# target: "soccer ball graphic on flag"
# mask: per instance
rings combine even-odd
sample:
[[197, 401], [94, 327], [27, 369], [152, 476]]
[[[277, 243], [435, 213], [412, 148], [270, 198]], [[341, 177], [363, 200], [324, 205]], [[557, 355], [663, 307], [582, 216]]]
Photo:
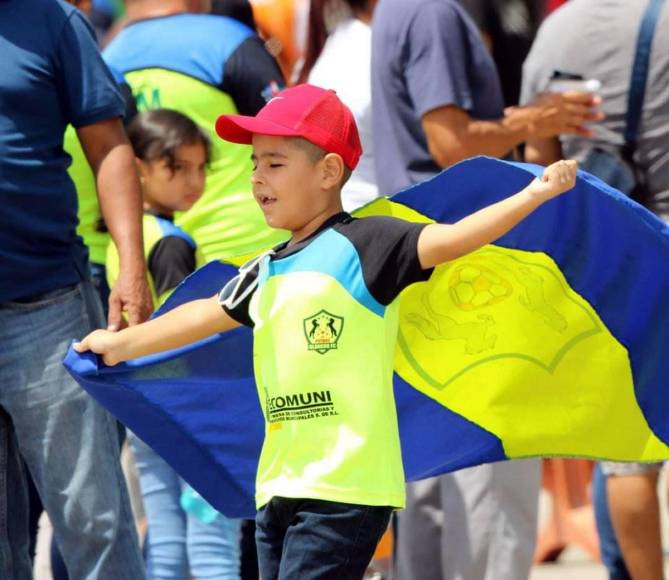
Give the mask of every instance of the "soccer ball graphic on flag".
[[512, 286], [488, 268], [480, 265], [465, 264], [455, 269], [449, 280], [449, 294], [454, 304], [459, 308], [465, 311], [471, 311], [496, 304], [508, 298], [512, 293]]

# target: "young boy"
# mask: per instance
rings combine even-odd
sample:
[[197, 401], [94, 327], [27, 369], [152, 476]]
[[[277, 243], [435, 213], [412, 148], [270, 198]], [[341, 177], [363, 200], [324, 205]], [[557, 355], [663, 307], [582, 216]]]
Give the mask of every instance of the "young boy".
[[109, 364], [181, 346], [244, 323], [254, 327], [255, 374], [266, 423], [266, 434], [258, 469], [256, 487], [258, 552], [263, 579], [361, 578], [393, 510], [404, 506], [404, 480], [392, 383], [392, 367], [398, 320], [398, 294], [410, 284], [428, 279], [434, 266], [464, 255], [500, 237], [540, 205], [574, 186], [577, 163], [565, 160], [547, 168], [541, 180], [535, 180], [521, 192], [451, 225], [410, 223], [392, 218], [354, 219], [342, 212], [340, 190], [362, 153], [355, 123], [350, 113], [333, 92], [301, 84], [278, 94], [255, 117], [223, 116], [217, 122], [218, 135], [230, 141], [253, 144], [253, 192], [270, 226], [289, 230], [292, 239], [243, 269], [218, 297], [190, 302], [152, 321], [115, 333], [96, 330], [76, 347], [78, 351], [93, 350]]

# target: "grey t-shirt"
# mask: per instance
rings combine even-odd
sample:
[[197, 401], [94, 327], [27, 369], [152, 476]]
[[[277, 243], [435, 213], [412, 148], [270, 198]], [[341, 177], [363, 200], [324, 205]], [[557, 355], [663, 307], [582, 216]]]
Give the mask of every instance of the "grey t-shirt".
[[372, 26], [372, 111], [377, 180], [380, 194], [389, 194], [433, 176], [440, 171], [429, 153], [426, 137], [420, 125], [423, 114], [440, 107], [454, 105], [466, 111], [475, 119], [500, 119], [503, 115], [503, 100], [498, 74], [477, 28], [461, 7], [452, 0], [379, 0]]
[[[603, 99], [602, 109], [607, 118], [593, 127], [595, 134], [593, 139], [565, 136], [561, 138], [564, 156], [582, 161], [593, 145], [608, 150], [623, 144], [628, 92], [639, 26], [649, 0], [572, 0], [549, 16], [542, 24], [523, 69], [522, 103], [528, 102], [538, 93], [547, 89], [550, 77], [554, 70], [582, 75], [585, 79], [598, 79], [602, 84], [601, 95]], [[646, 170], [653, 199], [650, 207], [665, 220], [669, 220], [669, 7], [665, 4], [658, 22], [652, 47], [648, 80], [639, 138], [639, 162]]]

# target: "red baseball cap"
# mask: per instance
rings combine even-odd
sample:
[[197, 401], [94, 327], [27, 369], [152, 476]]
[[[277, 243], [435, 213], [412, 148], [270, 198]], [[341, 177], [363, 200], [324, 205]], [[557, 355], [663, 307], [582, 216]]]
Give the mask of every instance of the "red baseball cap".
[[243, 144], [251, 144], [253, 134], [303, 138], [329, 153], [339, 154], [348, 168], [352, 170], [356, 167], [362, 152], [357, 126], [350, 110], [343, 104], [334, 91], [307, 84], [302, 84], [283, 90], [276, 95], [254, 116], [230, 115], [219, 116], [216, 123], [216, 130], [219, 136], [227, 141]]

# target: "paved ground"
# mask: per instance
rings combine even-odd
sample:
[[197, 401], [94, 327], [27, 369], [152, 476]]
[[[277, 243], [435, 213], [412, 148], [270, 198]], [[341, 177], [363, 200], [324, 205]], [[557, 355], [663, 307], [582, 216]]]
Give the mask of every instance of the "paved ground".
[[[546, 564], [535, 566], [532, 570], [529, 580], [607, 580], [608, 576], [605, 569], [601, 564], [593, 562], [583, 553], [576, 549], [569, 550], [554, 564]], [[669, 578], [669, 557], [665, 556], [665, 577]]]
[[529, 580], [606, 580], [608, 577], [605, 569], [601, 564], [594, 562], [583, 552], [576, 548], [572, 549], [570, 548], [563, 553], [556, 563], [538, 565], [533, 568]]

